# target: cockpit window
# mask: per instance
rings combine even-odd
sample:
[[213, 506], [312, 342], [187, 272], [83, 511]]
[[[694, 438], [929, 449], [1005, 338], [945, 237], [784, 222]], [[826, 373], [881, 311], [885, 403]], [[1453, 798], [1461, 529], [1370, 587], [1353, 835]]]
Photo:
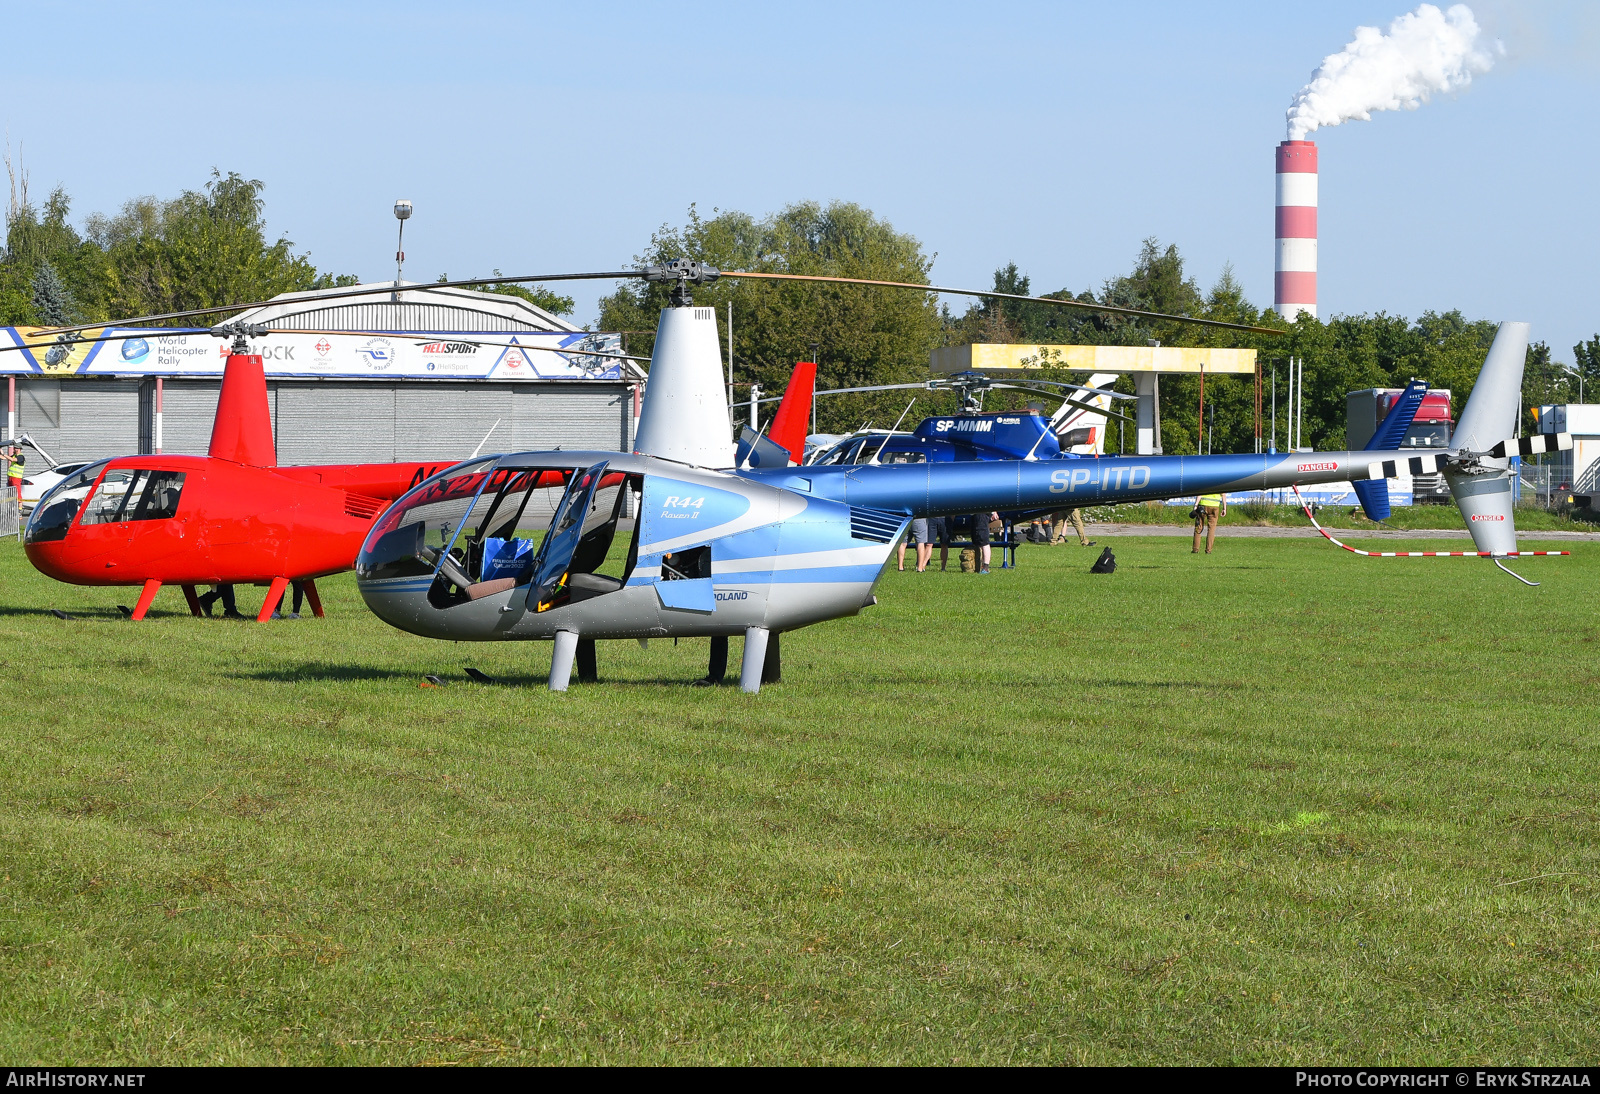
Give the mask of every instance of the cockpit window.
[[920, 464], [926, 462], [926, 453], [919, 451], [889, 450], [882, 455], [880, 462], [884, 464]]
[[180, 472], [140, 469], [117, 468], [106, 472], [98, 487], [88, 501], [79, 524], [88, 525], [172, 518], [176, 514], [185, 474]]
[[86, 466], [75, 474], [64, 479], [45, 495], [35, 507], [25, 533], [25, 541], [29, 543], [60, 541], [66, 537], [86, 498], [107, 461], [100, 461]]

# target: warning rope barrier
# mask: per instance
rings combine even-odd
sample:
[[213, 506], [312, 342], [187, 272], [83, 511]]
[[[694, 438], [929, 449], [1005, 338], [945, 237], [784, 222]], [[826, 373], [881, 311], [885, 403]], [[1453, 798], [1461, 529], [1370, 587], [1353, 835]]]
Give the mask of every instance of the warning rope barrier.
[[1299, 493], [1297, 487], [1290, 485], [1298, 502], [1313, 526], [1325, 538], [1342, 549], [1364, 557], [1402, 557], [1463, 557], [1506, 558], [1552, 556], [1570, 556], [1570, 551], [1515, 551], [1511, 552], [1449, 551], [1376, 552], [1363, 550], [1347, 545], [1334, 537], [1316, 521], [1309, 506]]

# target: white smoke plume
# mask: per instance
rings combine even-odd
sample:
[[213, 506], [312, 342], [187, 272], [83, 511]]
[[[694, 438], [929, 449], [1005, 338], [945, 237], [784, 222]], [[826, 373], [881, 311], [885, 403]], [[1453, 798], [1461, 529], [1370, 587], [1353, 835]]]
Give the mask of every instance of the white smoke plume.
[[1336, 125], [1352, 119], [1369, 120], [1372, 112], [1401, 109], [1414, 110], [1434, 94], [1465, 88], [1474, 76], [1488, 71], [1503, 46], [1483, 40], [1479, 25], [1468, 6], [1457, 3], [1445, 11], [1425, 2], [1414, 12], [1395, 18], [1386, 33], [1375, 27], [1357, 27], [1354, 39], [1342, 51], [1325, 57], [1308, 84], [1297, 93], [1287, 114], [1289, 140], [1301, 140], [1319, 127]]

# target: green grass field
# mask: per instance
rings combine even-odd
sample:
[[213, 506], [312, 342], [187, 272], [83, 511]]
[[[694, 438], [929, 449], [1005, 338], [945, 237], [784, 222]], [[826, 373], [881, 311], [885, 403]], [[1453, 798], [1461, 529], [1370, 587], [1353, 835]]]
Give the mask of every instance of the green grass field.
[[[1600, 690], [1597, 547], [1519, 567], [1545, 585], [1528, 590], [1479, 560], [1357, 560], [1315, 540], [1221, 540], [1217, 556], [1189, 556], [1187, 539], [1117, 539], [1118, 573], [1088, 575], [1093, 550], [1025, 548], [1019, 572], [887, 574], [875, 609], [784, 637], [784, 682], [757, 695], [682, 686], [705, 669], [706, 642], [601, 645], [602, 685], [544, 691], [549, 645], [449, 645], [396, 633], [363, 611], [349, 576], [324, 582], [329, 619], [263, 624], [189, 620], [174, 589], [142, 625], [116, 615], [135, 591], [66, 588], [33, 572], [12, 540], [0, 544], [1, 777], [0, 1058], [20, 1063], [987, 1063], [1593, 1063], [1600, 1055]], [[509, 684], [468, 684], [468, 663]], [[454, 682], [420, 689], [430, 671]]]

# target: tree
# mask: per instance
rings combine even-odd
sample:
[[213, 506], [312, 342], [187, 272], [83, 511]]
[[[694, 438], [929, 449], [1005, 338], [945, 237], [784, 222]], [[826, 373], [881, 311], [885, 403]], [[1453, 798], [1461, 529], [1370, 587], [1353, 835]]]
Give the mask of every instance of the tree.
[[51, 326], [69, 325], [75, 317], [76, 307], [71, 295], [50, 262], [45, 261], [40, 263], [32, 279], [32, 302], [35, 314], [41, 323]]
[[[283, 236], [268, 244], [262, 217], [262, 182], [215, 171], [203, 191], [186, 191], [170, 201], [145, 196], [128, 201], [117, 216], [90, 215], [81, 234], [69, 222], [70, 201], [64, 189], [56, 188], [41, 211], [27, 203], [25, 188], [8, 211], [4, 252], [0, 254], [0, 321], [12, 324], [52, 323], [56, 314], [94, 321], [148, 313], [186, 310], [269, 298], [277, 293], [354, 284], [354, 276], [321, 274]], [[190, 323], [204, 325], [202, 316]]]
[[1532, 409], [1539, 406], [1567, 402], [1577, 396], [1576, 385], [1573, 381], [1573, 370], [1553, 360], [1551, 350], [1547, 343], [1540, 341], [1530, 344], [1526, 355], [1522, 391], [1524, 433], [1538, 432], [1538, 424], [1533, 418]]
[[[819, 387], [850, 387], [925, 379], [931, 352], [944, 337], [932, 294], [858, 286], [726, 279], [694, 289], [697, 304], [714, 308], [724, 337], [727, 305], [733, 306], [736, 382], [755, 381], [773, 395], [782, 391], [796, 362], [811, 357], [810, 345], [819, 345]], [[692, 205], [682, 228], [665, 225], [654, 234], [639, 263], [650, 264], [687, 256], [722, 269], [825, 274], [927, 284], [930, 264], [918, 241], [856, 204], [801, 202], [758, 221], [745, 213], [715, 211], [711, 220], [700, 217]], [[658, 283], [627, 283], [601, 301], [600, 330], [630, 331], [629, 352], [649, 353], [661, 309], [667, 304], [668, 287]], [[818, 400], [818, 427], [826, 432], [854, 429], [867, 419], [889, 426], [903, 410], [911, 395], [889, 392]]]
[[[8, 212], [4, 250], [0, 252], [0, 320], [8, 324], [43, 325], [58, 322], [48, 316], [63, 315], [77, 317], [81, 310], [93, 311], [100, 287], [98, 250], [84, 241], [69, 223], [70, 199], [60, 186], [51, 193], [42, 211], [35, 208], [27, 199], [25, 182], [19, 196], [15, 194]], [[42, 301], [47, 312], [38, 311]]]
[[1574, 354], [1576, 365], [1575, 371], [1583, 379], [1584, 397], [1587, 398], [1587, 389], [1600, 381], [1600, 333], [1588, 340], [1574, 345]]

